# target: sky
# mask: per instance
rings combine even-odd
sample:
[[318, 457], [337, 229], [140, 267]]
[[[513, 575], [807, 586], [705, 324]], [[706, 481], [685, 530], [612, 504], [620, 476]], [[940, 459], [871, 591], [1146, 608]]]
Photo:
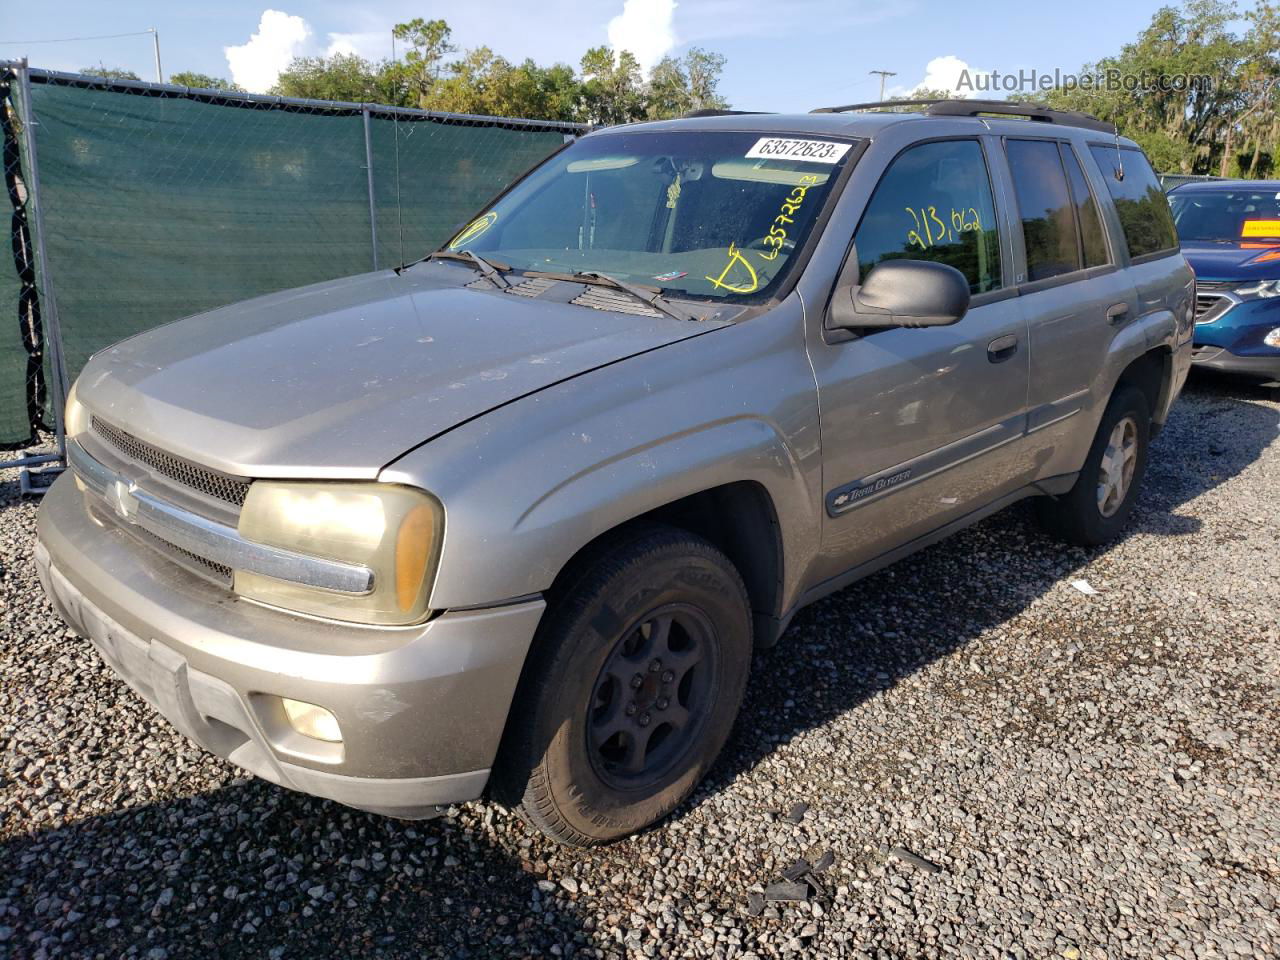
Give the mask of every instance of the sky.
[[645, 65], [697, 45], [723, 54], [727, 61], [720, 90], [737, 109], [803, 112], [818, 106], [877, 99], [880, 81], [870, 70], [895, 71], [887, 81], [888, 93], [906, 93], [918, 85], [956, 87], [962, 72], [1075, 71], [1084, 63], [1115, 53], [1145, 27], [1162, 0], [1076, 0], [1071, 4], [1031, 5], [1022, 0], [998, 0], [984, 4], [936, 0], [542, 0], [536, 6], [524, 0], [488, 0], [464, 4], [414, 0], [220, 0], [219, 4], [66, 0], [44, 3], [11, 1], [0, 4], [0, 58], [28, 57], [33, 66], [74, 71], [95, 64], [131, 69], [144, 79], [156, 79], [150, 35], [64, 42], [33, 42], [140, 32], [153, 27], [159, 32], [163, 75], [185, 69], [234, 79], [249, 90], [264, 91], [293, 56], [352, 51], [375, 61], [391, 54], [390, 30], [393, 24], [417, 17], [447, 19], [459, 48], [486, 45], [510, 60], [577, 63], [586, 48], [603, 43], [632, 50]]

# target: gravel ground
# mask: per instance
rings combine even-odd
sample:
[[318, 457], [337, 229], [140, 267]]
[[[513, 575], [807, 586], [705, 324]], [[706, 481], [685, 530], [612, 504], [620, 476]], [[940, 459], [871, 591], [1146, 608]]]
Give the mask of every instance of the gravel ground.
[[[470, 803], [431, 823], [407, 824], [352, 811], [250, 779], [179, 737], [56, 622], [41, 594], [30, 558], [35, 509], [6, 481], [0, 501], [0, 955], [16, 957], [624, 956], [1076, 957], [1274, 957], [1280, 953], [1280, 582], [1277, 578], [1280, 403], [1262, 390], [1220, 382], [1194, 383], [1156, 444], [1143, 500], [1128, 538], [1104, 551], [1063, 550], [1038, 533], [1024, 504], [802, 612], [780, 647], [760, 657], [735, 739], [710, 780], [673, 819], [642, 837], [590, 852], [555, 848], [499, 808]], [[747, 902], [797, 857], [834, 853], [820, 896], [751, 913]]]

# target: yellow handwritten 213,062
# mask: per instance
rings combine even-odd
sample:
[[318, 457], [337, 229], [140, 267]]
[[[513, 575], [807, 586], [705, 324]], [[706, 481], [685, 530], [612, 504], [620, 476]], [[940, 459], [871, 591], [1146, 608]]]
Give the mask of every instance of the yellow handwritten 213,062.
[[943, 242], [955, 242], [957, 235], [967, 232], [977, 232], [982, 230], [980, 216], [975, 208], [950, 208], [947, 222], [941, 218], [937, 207], [932, 204], [918, 208], [904, 208], [912, 218], [914, 229], [907, 229], [907, 239], [909, 244], [917, 246], [923, 250]]

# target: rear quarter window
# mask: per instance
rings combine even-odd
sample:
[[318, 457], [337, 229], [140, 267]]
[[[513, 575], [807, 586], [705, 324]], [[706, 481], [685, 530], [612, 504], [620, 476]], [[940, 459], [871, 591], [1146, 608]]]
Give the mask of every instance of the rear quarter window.
[[[1101, 171], [1115, 205], [1130, 254], [1134, 258], [1176, 250], [1179, 244], [1167, 198], [1144, 154], [1135, 148], [1093, 144], [1090, 150]], [[1124, 179], [1116, 179], [1122, 164]]]

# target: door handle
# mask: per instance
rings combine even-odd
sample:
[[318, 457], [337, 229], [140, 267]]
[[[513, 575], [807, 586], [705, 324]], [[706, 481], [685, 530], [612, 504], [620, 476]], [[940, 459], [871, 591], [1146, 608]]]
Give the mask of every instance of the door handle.
[[1111, 305], [1106, 312], [1106, 316], [1109, 323], [1118, 325], [1126, 321], [1129, 314], [1129, 304], [1124, 302]]
[[992, 340], [988, 345], [988, 360], [993, 363], [999, 363], [1009, 359], [1016, 354], [1018, 340], [1017, 336], [1010, 334]]

